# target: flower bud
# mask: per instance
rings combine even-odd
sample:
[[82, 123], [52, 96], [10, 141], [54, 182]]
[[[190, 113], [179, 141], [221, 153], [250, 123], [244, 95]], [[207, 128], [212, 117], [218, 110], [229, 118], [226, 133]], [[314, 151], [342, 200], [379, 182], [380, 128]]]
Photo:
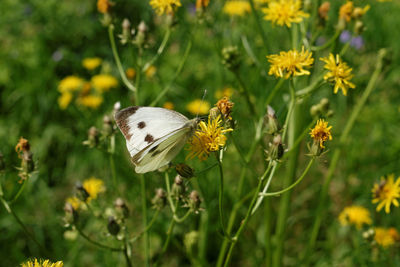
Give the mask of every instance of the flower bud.
[[113, 112], [114, 114], [118, 112], [118, 110], [119, 112], [121, 108], [121, 104], [119, 101], [115, 103], [113, 107]]
[[177, 199], [181, 199], [183, 196], [186, 190], [184, 183], [184, 182], [183, 178], [179, 175], [178, 174], [175, 178], [174, 184], [172, 185], [171, 194], [171, 195]]
[[284, 150], [282, 142], [282, 138], [280, 134], [279, 134], [275, 136], [274, 137], [272, 143], [269, 144], [269, 150], [267, 151], [266, 152], [268, 156], [267, 159], [269, 161], [276, 161], [283, 157], [284, 151]]
[[371, 228], [367, 230], [362, 233], [363, 238], [369, 241], [372, 241], [374, 239], [375, 233], [374, 229], [372, 228]]
[[357, 20], [354, 25], [354, 31], [356, 35], [360, 35], [365, 31], [365, 27], [363, 22], [359, 20]]
[[157, 190], [156, 188], [156, 193], [153, 199], [152, 200], [153, 207], [158, 210], [160, 210], [166, 205], [167, 201], [167, 195], [164, 189], [160, 188], [158, 188]]
[[222, 64], [230, 70], [233, 71], [237, 70], [240, 65], [240, 56], [238, 48], [235, 46], [231, 46], [223, 48], [222, 53]]
[[76, 189], [78, 190], [78, 194], [77, 194], [79, 199], [85, 202], [86, 202], [86, 201], [89, 197], [90, 196], [86, 189], [83, 186], [81, 182], [77, 182], [76, 185]]
[[328, 18], [328, 14], [330, 9], [330, 2], [326, 1], [327, 2], [323, 2], [320, 6], [318, 10], [318, 14], [320, 18], [320, 19], [325, 20], [329, 19]]
[[65, 215], [64, 219], [68, 226], [70, 224], [76, 224], [78, 221], [78, 217], [79, 219], [78, 213], [69, 202], [66, 202], [64, 206]]
[[138, 32], [135, 39], [134, 43], [139, 47], [142, 47], [145, 42], [146, 38], [146, 33], [148, 29], [147, 26], [144, 21], [141, 21], [139, 25], [138, 26]]
[[274, 109], [270, 106], [268, 104], [267, 109], [267, 113], [264, 117], [264, 121], [265, 127], [267, 134], [269, 134], [273, 135], [279, 132], [281, 128], [280, 129], [279, 123], [276, 117]]
[[196, 213], [198, 213], [198, 212], [200, 208], [201, 201], [200, 196], [198, 192], [194, 190], [194, 191], [191, 192], [189, 196], [189, 205], [190, 209]]
[[88, 140], [84, 141], [83, 143], [84, 145], [88, 145], [91, 148], [96, 147], [99, 143], [100, 139], [99, 134], [99, 132], [95, 126], [92, 126], [88, 131]]
[[128, 43], [131, 37], [131, 32], [130, 28], [131, 24], [129, 20], [126, 18], [125, 18], [122, 23], [122, 34], [119, 35], [120, 39], [121, 39], [121, 43], [124, 44]]
[[209, 114], [210, 118], [214, 120], [215, 119], [219, 116], [221, 115], [221, 113], [219, 109], [217, 108], [219, 107], [214, 107], [209, 110]]
[[186, 178], [190, 178], [194, 176], [194, 169], [193, 169], [189, 166], [187, 164], [181, 163], [176, 165], [175, 168], [178, 174], [182, 177]]
[[120, 230], [120, 226], [119, 225], [115, 219], [114, 216], [110, 216], [109, 215], [108, 220], [107, 228], [110, 234], [115, 236], [116, 235], [118, 234]]
[[22, 156], [22, 160], [21, 165], [22, 171], [27, 174], [33, 171], [34, 170], [34, 166], [33, 155], [30, 151], [25, 151]]
[[117, 211], [117, 212], [121, 213], [124, 218], [130, 217], [129, 216], [129, 210], [125, 202], [122, 198], [117, 198], [114, 202], [114, 206]]
[[199, 233], [196, 231], [192, 231], [186, 234], [185, 233], [184, 240], [184, 245], [187, 252], [191, 255], [195, 249], [197, 244], [199, 240]]
[[104, 135], [104, 136], [108, 137], [112, 135], [113, 131], [113, 123], [111, 117], [107, 115], [106, 114], [103, 118], [103, 127], [102, 131]]

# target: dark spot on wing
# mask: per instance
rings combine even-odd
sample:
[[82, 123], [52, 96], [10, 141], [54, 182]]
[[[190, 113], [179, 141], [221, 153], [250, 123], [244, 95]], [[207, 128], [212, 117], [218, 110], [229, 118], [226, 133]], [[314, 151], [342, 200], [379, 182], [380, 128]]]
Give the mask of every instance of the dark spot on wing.
[[131, 139], [132, 135], [132, 134], [129, 133], [130, 128], [128, 124], [128, 118], [136, 112], [140, 107], [136, 106], [132, 106], [124, 109], [120, 111], [115, 114], [115, 120], [117, 125], [120, 129], [123, 134], [128, 141]]
[[143, 121], [142, 121], [137, 124], [137, 125], [139, 129], [142, 129], [146, 127], [146, 123]]
[[152, 135], [148, 134], [147, 134], [144, 140], [145, 141], [149, 143], [153, 142], [154, 141], [154, 137]]
[[158, 147], [158, 145], [155, 146], [149, 150], [149, 153], [151, 153], [157, 149]]

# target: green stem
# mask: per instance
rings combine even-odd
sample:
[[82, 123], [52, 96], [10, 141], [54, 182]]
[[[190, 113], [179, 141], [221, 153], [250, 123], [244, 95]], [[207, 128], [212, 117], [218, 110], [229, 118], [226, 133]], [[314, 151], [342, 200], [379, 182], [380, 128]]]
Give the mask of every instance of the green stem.
[[119, 73], [123, 82], [127, 88], [133, 92], [136, 92], [137, 89], [135, 87], [128, 79], [122, 66], [117, 49], [114, 36], [114, 26], [112, 23], [108, 28], [109, 39], [110, 41], [113, 54], [115, 62], [116, 62]]
[[231, 239], [226, 231], [226, 230], [224, 222], [223, 209], [223, 204], [224, 178], [223, 170], [222, 161], [223, 150], [220, 150], [219, 156], [218, 154], [215, 154], [218, 162], [220, 176], [219, 191], [219, 196], [218, 201], [219, 205], [219, 216], [220, 224], [223, 234], [226, 238]]
[[233, 72], [239, 84], [240, 88], [240, 92], [245, 98], [250, 110], [251, 114], [254, 118], [258, 118], [257, 113], [255, 107], [256, 106], [252, 103], [250, 93], [247, 87], [243, 81], [242, 80], [237, 70]]
[[266, 77], [264, 78], [268, 77], [267, 73], [266, 72], [262, 67], [259, 61], [255, 55], [252, 49], [246, 36], [247, 35], [242, 35], [241, 38], [243, 46], [245, 49], [245, 50], [256, 66], [259, 68], [261, 76]]
[[328, 196], [329, 186], [332, 178], [340, 157], [341, 149], [344, 145], [355, 122], [366, 102], [369, 96], [373, 90], [376, 86], [380, 73], [381, 75], [383, 64], [383, 59], [387, 52], [386, 49], [381, 49], [378, 53], [377, 64], [374, 72], [362, 96], [354, 108], [345, 126], [339, 139], [339, 146], [335, 150], [332, 157], [330, 164], [319, 198], [318, 205], [316, 213], [316, 217], [313, 225], [311, 235], [304, 254], [302, 258], [305, 263], [308, 264], [310, 260], [311, 253], [314, 249], [315, 245], [318, 235], [321, 224], [325, 214], [325, 211], [328, 210], [326, 203], [325, 203]]
[[280, 88], [281, 88], [285, 80], [284, 78], [281, 78], [277, 83], [269, 94], [266, 101], [265, 102], [265, 107], [267, 107], [271, 102]]
[[161, 259], [162, 255], [166, 252], [171, 239], [172, 234], [174, 227], [176, 223], [176, 222], [173, 217], [172, 219], [169, 227], [169, 228], [167, 232], [167, 238], [163, 245], [161, 253], [159, 257], [159, 259]]
[[181, 73], [183, 69], [185, 63], [187, 59], [192, 46], [192, 42], [190, 39], [187, 45], [182, 59], [179, 64], [177, 69], [173, 77], [169, 82], [165, 88], [157, 95], [156, 99], [152, 102], [151, 102], [150, 106], [155, 106], [168, 92], [171, 88], [173, 84], [178, 77]]
[[112, 246], [105, 245], [93, 240], [82, 231], [78, 225], [75, 225], [75, 227], [80, 235], [90, 243], [100, 248], [105, 249], [112, 251], [122, 251], [125, 249], [121, 248], [111, 247]]
[[320, 51], [325, 49], [332, 45], [334, 43], [341, 33], [341, 30], [336, 30], [334, 36], [324, 44], [321, 46], [313, 46], [312, 45], [311, 50], [317, 52], [315, 51]]
[[190, 208], [185, 214], [185, 215], [180, 218], [176, 215], [173, 216], [174, 220], [178, 223], [181, 223], [188, 218], [188, 216], [193, 212]]
[[129, 255], [129, 247], [127, 243], [126, 242], [125, 240], [123, 252], [126, 262], [127, 267], [132, 267], [132, 263]]
[[134, 242], [139, 238], [146, 232], [150, 230], [150, 229], [153, 225], [156, 220], [157, 216], [158, 217], [160, 211], [161, 210], [157, 209], [154, 215], [153, 216], [153, 217], [145, 229], [144, 229], [136, 236], [130, 239], [129, 242]]
[[171, 34], [171, 29], [172, 28], [168, 27], [161, 44], [157, 51], [156, 55], [154, 55], [154, 57], [146, 63], [142, 69], [142, 72], [146, 72], [147, 69], [154, 64], [155, 61], [160, 57], [164, 50], [167, 44]]
[[303, 97], [311, 93], [317, 89], [324, 84], [323, 77], [324, 77], [324, 73], [321, 73], [312, 83], [312, 84], [302, 89], [297, 91], [296, 94], [297, 97]]
[[[147, 212], [146, 193], [146, 188], [144, 175], [139, 175], [140, 177], [141, 190], [142, 206], [142, 218], [143, 216], [142, 223], [144, 228], [146, 228], [147, 224]], [[149, 266], [149, 237], [148, 232], [144, 232], [144, 237], [143, 241], [144, 251], [145, 265], [148, 266]]]
[[298, 180], [288, 187], [282, 190], [276, 192], [266, 193], [260, 193], [260, 195], [265, 196], [278, 196], [292, 189], [293, 188], [302, 181], [305, 176], [308, 172], [310, 168], [314, 161], [314, 158], [312, 158], [308, 164], [306, 168], [303, 172], [301, 176], [300, 176]]
[[269, 49], [268, 46], [268, 42], [264, 31], [262, 27], [262, 24], [258, 15], [257, 11], [255, 7], [254, 0], [249, 0], [250, 5], [252, 10], [252, 14], [256, 23], [257, 27], [258, 30], [262, 38], [264, 47], [264, 53], [267, 54], [268, 54]]
[[117, 177], [116, 173], [115, 164], [113, 156], [113, 154], [109, 153], [109, 158], [111, 171], [113, 183], [114, 188], [117, 193], [118, 193], [118, 188]]
[[9, 203], [10, 205], [14, 203], [19, 197], [23, 191], [27, 182], [30, 179], [24, 179], [23, 182], [18, 191], [12, 200], [9, 201]]

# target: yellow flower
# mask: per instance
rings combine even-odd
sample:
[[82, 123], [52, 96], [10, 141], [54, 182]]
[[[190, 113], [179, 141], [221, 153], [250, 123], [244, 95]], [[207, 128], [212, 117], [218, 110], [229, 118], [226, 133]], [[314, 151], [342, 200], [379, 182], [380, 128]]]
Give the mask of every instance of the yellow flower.
[[97, 3], [97, 8], [99, 12], [105, 14], [106, 12], [107, 14], [111, 5], [111, 3], [107, 0], [98, 0]]
[[86, 179], [83, 183], [83, 187], [89, 195], [87, 201], [89, 201], [97, 198], [98, 194], [104, 192], [105, 190], [104, 182], [98, 178], [92, 177], [88, 179]]
[[94, 109], [98, 108], [102, 103], [103, 101], [103, 97], [98, 95], [86, 95], [81, 97], [80, 96], [77, 100], [77, 103], [86, 107]]
[[301, 7], [302, 3], [301, 0], [282, 0], [278, 1], [273, 1], [269, 4], [267, 8], [263, 8], [262, 10], [265, 14], [264, 19], [270, 21], [274, 24], [281, 26], [285, 25], [290, 28], [292, 23], [300, 23], [305, 18], [309, 17], [309, 14], [305, 13], [306, 12], [301, 11]]
[[94, 88], [98, 90], [100, 92], [108, 91], [111, 88], [117, 87], [118, 86], [118, 82], [116, 78], [111, 75], [107, 74], [98, 74], [100, 75], [96, 75], [91, 78], [91, 82]]
[[381, 183], [375, 183], [372, 190], [373, 198], [372, 203], [379, 203], [376, 209], [378, 212], [385, 207], [385, 212], [390, 214], [390, 208], [392, 204], [397, 207], [399, 206], [398, 198], [400, 198], [400, 177], [394, 182], [394, 174], [390, 174], [387, 178], [381, 177]]
[[79, 90], [83, 85], [84, 84], [84, 80], [76, 76], [68, 76], [66, 77], [60, 81], [58, 88], [59, 92], [64, 93], [66, 92]]
[[167, 109], [173, 110], [174, 108], [174, 104], [171, 102], [168, 101], [164, 103], [163, 107]]
[[333, 126], [329, 126], [328, 128], [328, 122], [325, 122], [324, 119], [319, 119], [317, 122], [316, 126], [312, 129], [311, 130], [310, 134], [313, 139], [318, 142], [319, 142], [320, 148], [325, 148], [324, 146], [324, 142], [328, 140], [332, 140], [331, 132], [330, 131], [332, 127]]
[[97, 57], [92, 57], [94, 58], [85, 58], [82, 62], [83, 67], [89, 70], [93, 70], [97, 68], [102, 62], [102, 59]]
[[193, 158], [197, 156], [200, 160], [206, 160], [211, 152], [217, 151], [225, 145], [226, 139], [225, 133], [233, 130], [229, 128], [225, 130], [222, 125], [223, 121], [222, 122], [220, 114], [217, 118], [213, 119], [209, 116], [207, 125], [203, 120], [199, 124], [199, 129], [195, 131], [194, 135], [192, 137], [189, 141], [190, 146], [188, 150], [190, 151], [187, 157], [189, 158]]
[[196, 10], [200, 10], [208, 6], [210, 1], [211, 0], [196, 0]]
[[339, 221], [342, 225], [347, 225], [352, 224], [356, 226], [359, 230], [363, 225], [364, 224], [371, 224], [372, 222], [370, 215], [370, 212], [365, 208], [361, 206], [352, 205], [352, 206], [345, 207], [343, 211], [340, 213], [339, 218], [338, 217]]
[[221, 113], [225, 119], [229, 119], [230, 120], [232, 119], [230, 115], [232, 111], [234, 104], [234, 103], [230, 101], [228, 97], [223, 97], [218, 101], [216, 105], [218, 109]]
[[146, 78], [150, 79], [154, 77], [157, 71], [157, 68], [153, 65], [152, 65], [148, 67], [145, 72]]
[[154, 10], [155, 10], [158, 15], [167, 14], [173, 14], [176, 8], [181, 6], [181, 4], [180, 0], [150, 0], [150, 4]]
[[61, 109], [66, 109], [72, 100], [73, 96], [72, 93], [68, 92], [65, 92], [61, 94], [62, 95], [58, 97], [58, 104]]
[[341, 61], [338, 54], [336, 56], [336, 60], [333, 55], [334, 54], [330, 54], [329, 57], [319, 58], [326, 63], [324, 68], [330, 71], [324, 75], [324, 79], [335, 84], [334, 89], [335, 95], [341, 88], [343, 94], [347, 96], [347, 90], [350, 88], [355, 88], [355, 85], [350, 81], [353, 76], [351, 72], [352, 72], [352, 68], [348, 67], [346, 63]]
[[136, 75], [136, 70], [133, 68], [128, 68], [125, 72], [128, 79], [134, 79]]
[[208, 113], [210, 109], [210, 105], [207, 101], [199, 100], [201, 99], [196, 99], [187, 104], [186, 108], [191, 114], [196, 115], [204, 115]]
[[353, 13], [354, 6], [352, 1], [348, 1], [340, 7], [339, 13], [339, 17], [342, 19], [344, 19], [348, 22], [350, 21]]
[[400, 236], [398, 232], [395, 228], [388, 228], [390, 229], [379, 227], [377, 227], [373, 229], [375, 232], [374, 239], [376, 242], [376, 243], [385, 248], [386, 248], [395, 244], [396, 241], [399, 241], [400, 237]]
[[370, 9], [370, 5], [366, 5], [364, 8], [358, 7], [356, 7], [354, 8], [352, 16], [357, 19], [358, 19], [365, 15], [366, 12]]
[[73, 208], [74, 210], [78, 210], [80, 206], [82, 203], [82, 201], [76, 197], [74, 196], [75, 197], [70, 197], [66, 199], [66, 202], [70, 204]]
[[271, 64], [270, 69], [268, 74], [273, 75], [287, 79], [291, 76], [295, 76], [308, 75], [311, 73], [303, 68], [310, 68], [314, 61], [312, 57], [312, 53], [308, 51], [304, 51], [304, 47], [302, 47], [301, 53], [294, 49], [287, 52], [282, 51], [279, 55], [275, 54], [273, 55], [267, 56], [268, 60]]
[[225, 88], [221, 90], [217, 90], [214, 95], [216, 97], [214, 98], [221, 99], [222, 97], [226, 97], [230, 98], [233, 95], [234, 91], [231, 87], [225, 87]]
[[34, 259], [27, 261], [21, 264], [22, 267], [62, 267], [64, 266], [62, 261], [58, 261], [55, 263], [53, 263], [49, 260], [37, 260], [35, 257]]
[[243, 16], [247, 13], [249, 13], [251, 12], [251, 8], [250, 4], [246, 1], [227, 1], [224, 6], [223, 8], [223, 12], [227, 14], [232, 16], [236, 15], [239, 16]]

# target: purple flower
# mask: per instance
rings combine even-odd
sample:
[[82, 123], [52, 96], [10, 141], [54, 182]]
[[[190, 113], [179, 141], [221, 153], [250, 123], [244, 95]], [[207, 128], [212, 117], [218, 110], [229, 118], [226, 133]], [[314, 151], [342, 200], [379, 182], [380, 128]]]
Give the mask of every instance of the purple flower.
[[340, 38], [340, 42], [345, 43], [346, 43], [351, 40], [351, 33], [349, 31], [345, 30], [341, 33]]
[[351, 39], [350, 46], [351, 46], [358, 50], [360, 49], [364, 46], [364, 42], [362, 37], [360, 36], [356, 36]]

